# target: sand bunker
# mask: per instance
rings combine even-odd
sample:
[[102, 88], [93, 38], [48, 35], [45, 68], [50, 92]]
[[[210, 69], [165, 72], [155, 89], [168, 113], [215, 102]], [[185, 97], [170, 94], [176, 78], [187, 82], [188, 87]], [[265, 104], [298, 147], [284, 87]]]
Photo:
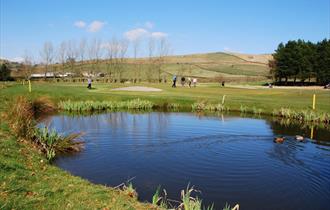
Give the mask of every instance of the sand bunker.
[[129, 87], [117, 88], [111, 90], [118, 91], [133, 91], [148, 92], [157, 92], [162, 91], [161, 89], [149, 87], [137, 86], [130, 86], [132, 87]]

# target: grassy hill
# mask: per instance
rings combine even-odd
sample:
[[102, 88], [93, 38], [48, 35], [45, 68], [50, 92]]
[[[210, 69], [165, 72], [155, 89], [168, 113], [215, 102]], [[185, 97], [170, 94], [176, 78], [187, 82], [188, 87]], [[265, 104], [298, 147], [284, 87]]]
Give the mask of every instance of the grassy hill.
[[[205, 81], [218, 81], [222, 80], [231, 81], [246, 81], [265, 80], [269, 73], [268, 60], [266, 60], [271, 58], [267, 55], [239, 55], [220, 52], [214, 53], [196, 54], [177, 56], [169, 56], [164, 58], [164, 63], [161, 67], [161, 78], [164, 79], [170, 80], [173, 75], [189, 77], [195, 77]], [[139, 78], [142, 80], [157, 80], [159, 76], [158, 73], [158, 66], [151, 63], [148, 58], [140, 58], [136, 60], [128, 57], [121, 65], [122, 69], [121, 78], [125, 80], [129, 80], [133, 78]], [[117, 77], [115, 70], [108, 66], [108, 60], [100, 60], [97, 65], [93, 64], [89, 61], [76, 63], [73, 69], [69, 64], [64, 67], [59, 64], [53, 65], [50, 71], [65, 72], [71, 72], [80, 73], [85, 72], [104, 73], [113, 77]], [[35, 72], [44, 72], [43, 67], [41, 65], [35, 69]]]

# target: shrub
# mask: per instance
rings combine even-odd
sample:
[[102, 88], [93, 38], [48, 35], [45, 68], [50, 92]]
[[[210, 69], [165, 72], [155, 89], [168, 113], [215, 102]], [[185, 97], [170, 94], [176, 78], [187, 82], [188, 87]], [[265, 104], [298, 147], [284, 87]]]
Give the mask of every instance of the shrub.
[[9, 124], [10, 129], [11, 129], [15, 136], [21, 138], [30, 139], [33, 137], [34, 133], [34, 127], [36, 123], [34, 119], [34, 109], [32, 104], [27, 98], [23, 96], [18, 96], [14, 101], [12, 105], [8, 107], [8, 111], [5, 116], [5, 117]]
[[57, 154], [66, 153], [77, 152], [81, 151], [83, 145], [83, 141], [76, 141], [81, 137], [81, 133], [65, 135], [61, 135], [54, 130], [55, 129], [49, 130], [47, 126], [43, 128], [36, 128], [35, 131], [35, 135], [34, 135], [36, 143], [41, 146], [42, 150], [46, 155], [47, 159], [50, 160], [54, 158]]

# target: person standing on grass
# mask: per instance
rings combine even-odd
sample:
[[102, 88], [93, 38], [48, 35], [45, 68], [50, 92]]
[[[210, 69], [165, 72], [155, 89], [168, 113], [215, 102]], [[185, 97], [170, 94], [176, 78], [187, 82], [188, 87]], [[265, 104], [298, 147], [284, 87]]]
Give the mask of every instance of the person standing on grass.
[[188, 77], [188, 83], [190, 89], [191, 87], [191, 85], [192, 81], [190, 77]]
[[173, 82], [172, 87], [175, 88], [176, 86], [176, 82], [177, 78], [175, 74], [173, 77]]
[[92, 83], [92, 79], [90, 78], [88, 78], [88, 84], [87, 88], [89, 89], [93, 88], [91, 87]]
[[196, 87], [197, 81], [197, 79], [195, 78], [193, 78], [193, 86]]
[[181, 82], [182, 88], [185, 84], [185, 77], [181, 77]]

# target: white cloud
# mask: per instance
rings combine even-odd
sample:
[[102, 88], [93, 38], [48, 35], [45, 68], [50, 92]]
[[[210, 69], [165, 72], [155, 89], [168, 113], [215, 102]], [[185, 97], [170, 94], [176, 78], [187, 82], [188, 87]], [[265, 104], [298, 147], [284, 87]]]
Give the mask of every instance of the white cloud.
[[133, 29], [124, 33], [124, 35], [128, 40], [133, 41], [134, 41], [143, 37], [149, 34], [150, 33], [146, 30], [142, 28], [135, 28], [137, 29]]
[[225, 47], [223, 48], [224, 52], [233, 53], [243, 53], [241, 51], [233, 49], [228, 47]]
[[225, 47], [223, 48], [224, 52], [230, 52], [231, 50], [229, 47]]
[[8, 61], [21, 63], [24, 62], [24, 58], [20, 57], [8, 58], [1, 57], [1, 59], [8, 60]]
[[146, 21], [148, 22], [145, 22], [144, 26], [148, 29], [152, 29], [154, 27], [154, 23], [150, 21]]
[[86, 29], [90, 32], [94, 32], [93, 33], [98, 31], [102, 29], [106, 23], [107, 22], [98, 21], [96, 20], [92, 22], [88, 25], [88, 29]]
[[161, 32], [152, 32], [151, 35], [151, 37], [158, 39], [167, 37], [169, 35], [167, 33]]
[[83, 21], [76, 21], [74, 24], [74, 26], [80, 28], [84, 28], [86, 25], [87, 24]]

